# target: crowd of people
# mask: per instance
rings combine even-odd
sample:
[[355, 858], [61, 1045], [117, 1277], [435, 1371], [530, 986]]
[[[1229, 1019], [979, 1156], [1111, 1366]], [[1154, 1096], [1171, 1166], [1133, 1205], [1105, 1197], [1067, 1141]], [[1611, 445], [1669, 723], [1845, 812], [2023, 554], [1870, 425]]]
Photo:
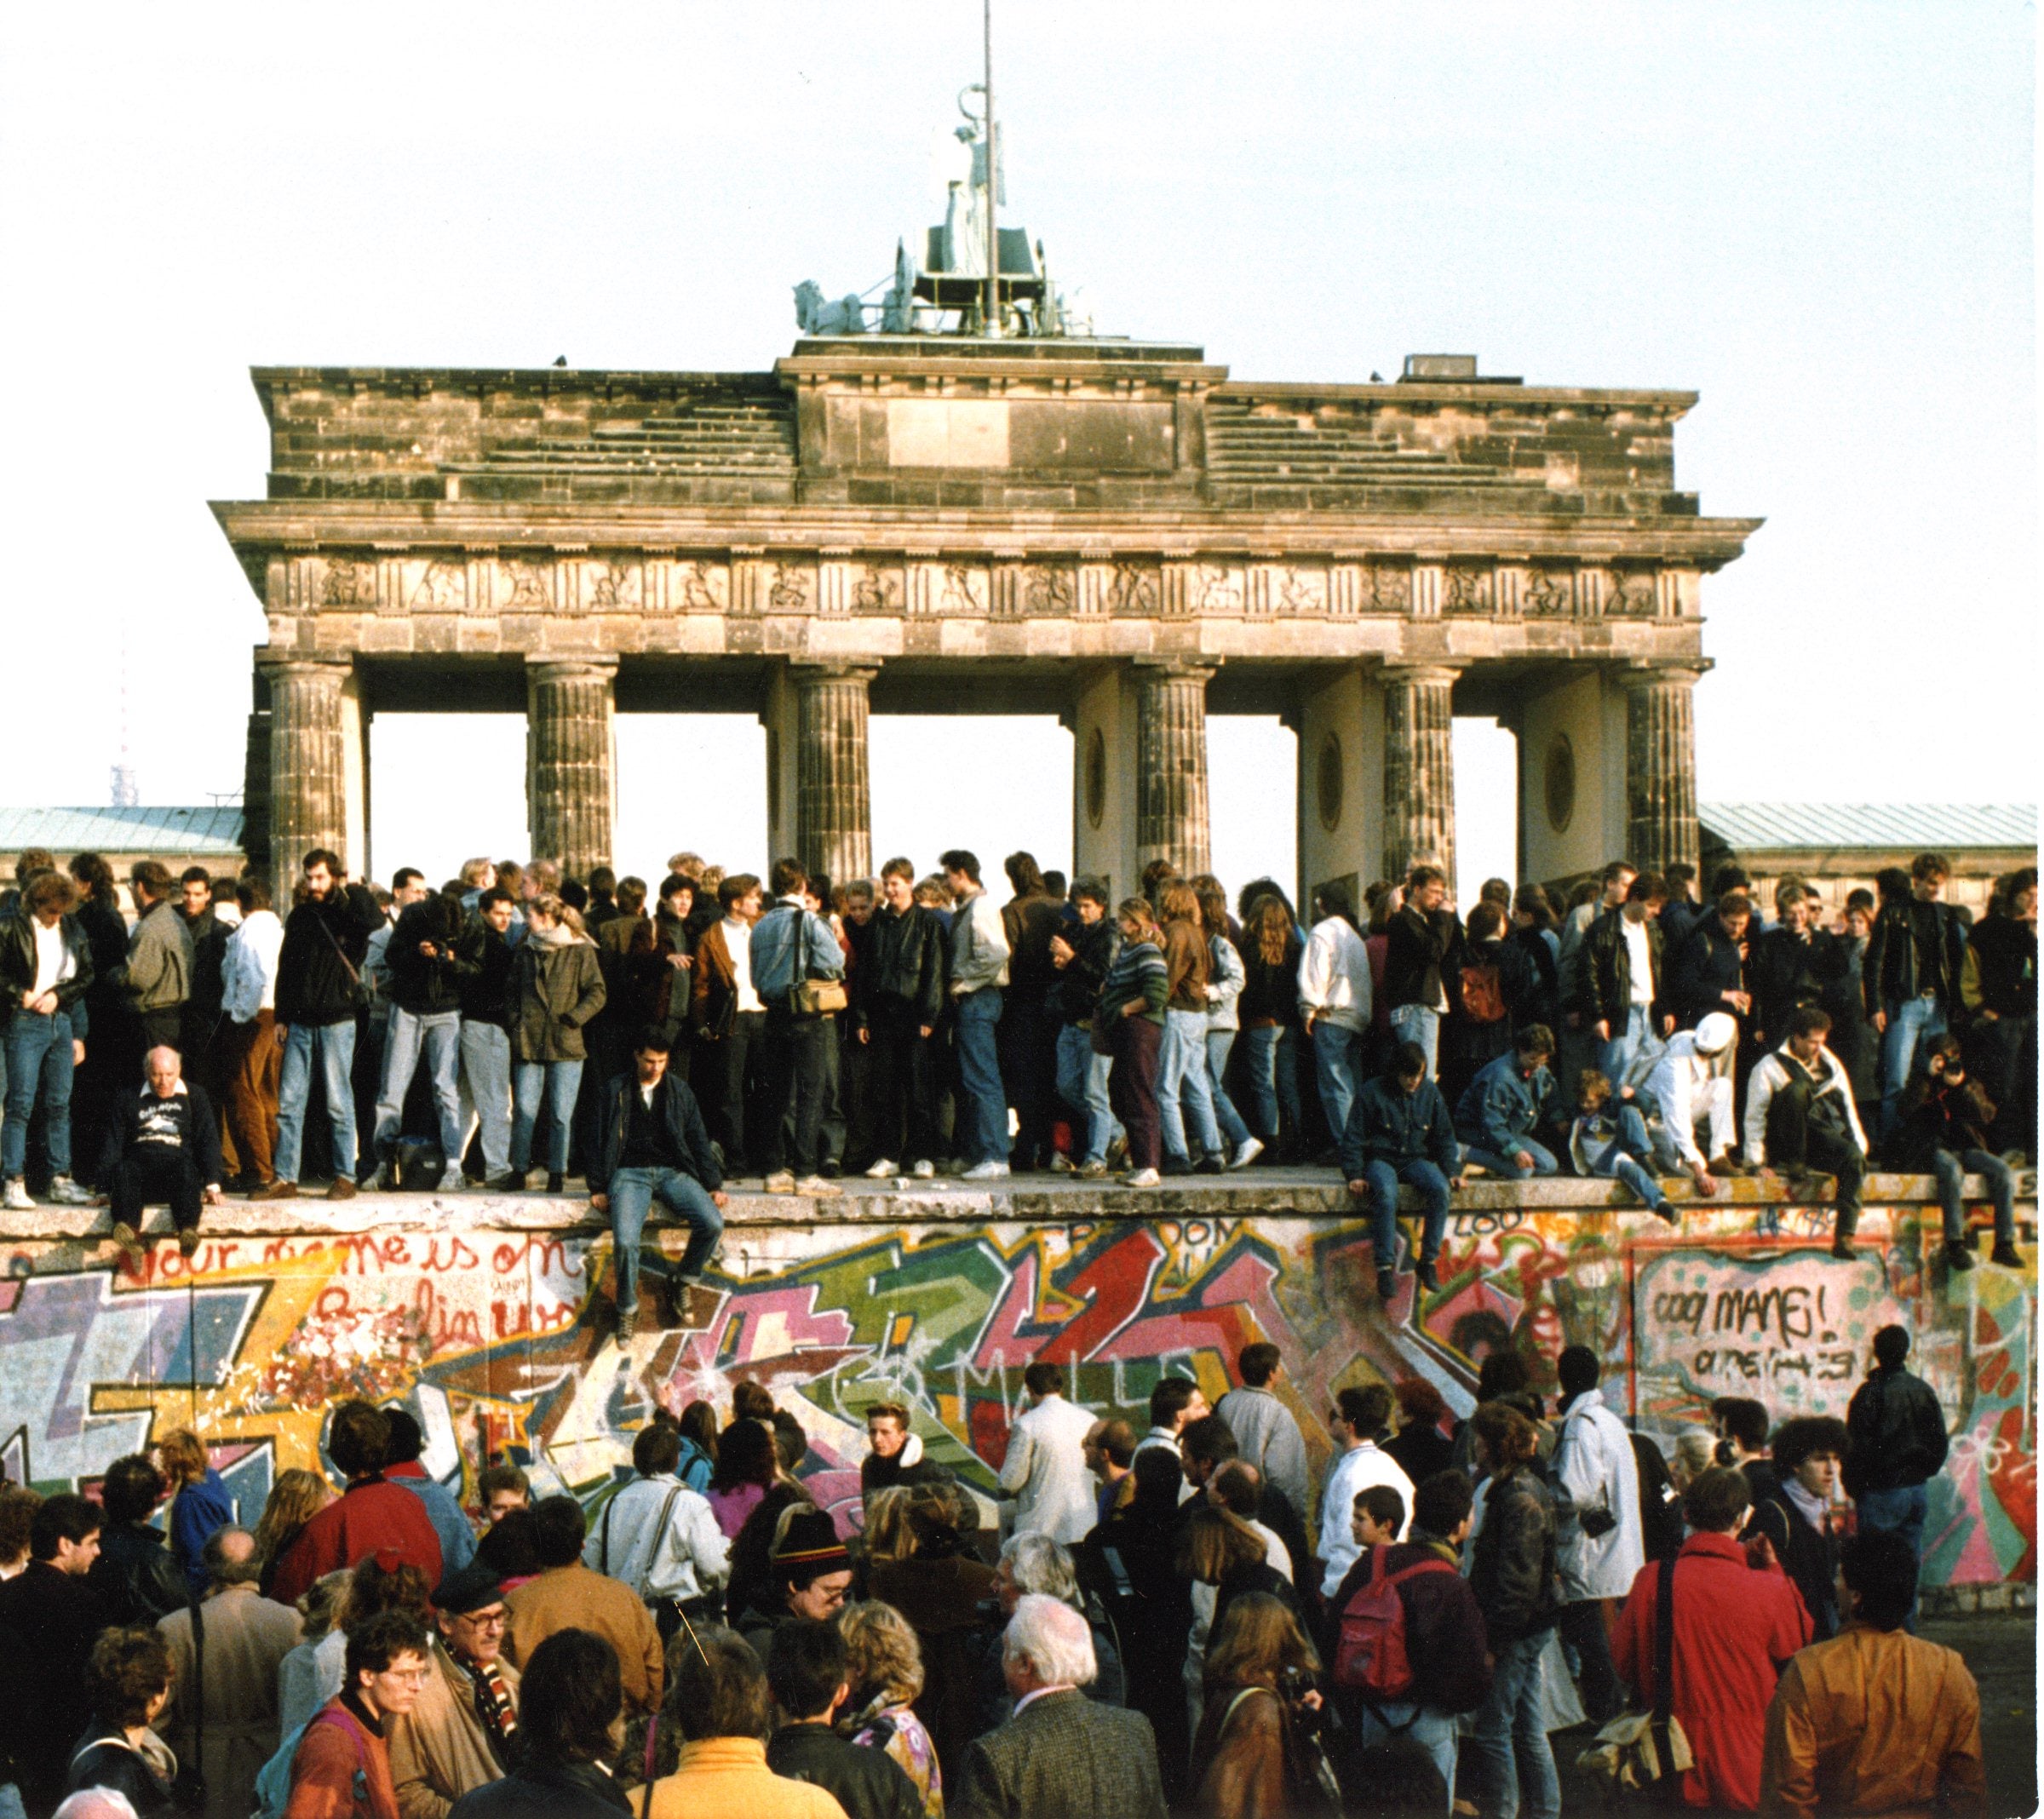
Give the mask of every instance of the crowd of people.
[[333, 1410], [325, 1446], [342, 1489], [311, 1470], [283, 1472], [246, 1528], [204, 1441], [184, 1429], [107, 1468], [96, 1497], [0, 1490], [0, 1812], [89, 1819], [183, 1812], [288, 1819], [1270, 1819], [1360, 1811], [1553, 1819], [1562, 1802], [1553, 1735], [1575, 1732], [1579, 1770], [1615, 1788], [1644, 1781], [1687, 1806], [1790, 1815], [1985, 1811], [1978, 1691], [1961, 1655], [1912, 1634], [1927, 1495], [1948, 1445], [1936, 1393], [1908, 1369], [1908, 1334], [1887, 1327], [1843, 1421], [1725, 1398], [1701, 1421], [1659, 1437], [1630, 1428], [1605, 1398], [1593, 1351], [1562, 1351], [1549, 1399], [1518, 1350], [1489, 1355], [1466, 1420], [1422, 1378], [1340, 1387], [1325, 1417], [1335, 1453], [1316, 1485], [1278, 1348], [1249, 1345], [1215, 1407], [1189, 1376], [1156, 1381], [1144, 1430], [1076, 1404], [1064, 1366], [1031, 1363], [990, 1502], [924, 1448], [910, 1406], [872, 1402], [858, 1512], [820, 1509], [804, 1488], [805, 1432], [759, 1383], [736, 1383], [727, 1416], [699, 1399], [635, 1432], [631, 1476], [584, 1502], [513, 1463], [474, 1473], [467, 1505], [422, 1467], [422, 1434], [407, 1410], [352, 1401]]
[[306, 854], [292, 904], [274, 907], [261, 881], [135, 866], [131, 929], [98, 857], [23, 854], [0, 927], [0, 972], [8, 996], [0, 1197], [26, 1210], [30, 1173], [56, 1204], [109, 1200], [118, 1239], [135, 1245], [143, 1206], [165, 1202], [189, 1252], [205, 1206], [231, 1190], [274, 1201], [324, 1178], [329, 1199], [396, 1185], [560, 1191], [578, 1173], [618, 1235], [620, 1326], [637, 1317], [638, 1241], [655, 1200], [694, 1236], [669, 1286], [678, 1299], [714, 1254], [729, 1179], [828, 1198], [848, 1173], [907, 1183], [947, 1173], [979, 1183], [1036, 1168], [1139, 1187], [1268, 1162], [1337, 1165], [1375, 1223], [1380, 1292], [1400, 1267], [1399, 1191], [1416, 1191], [1422, 1219], [1404, 1264], [1430, 1282], [1452, 1188], [1473, 1173], [1508, 1179], [1567, 1171], [1612, 1179], [1672, 1222], [1671, 1179], [1708, 1197], [1734, 1175], [1771, 1170], [1794, 1193], [1834, 1193], [1835, 1254], [1848, 1257], [1871, 1161], [1936, 1177], [1949, 1269], [1973, 1266], [1961, 1184], [1978, 1174], [1994, 1202], [1994, 1260], [2015, 1265], [2017, 1173], [2035, 1154], [2036, 872], [2004, 876], [1979, 924], [1942, 899], [1949, 865], [1929, 853], [1827, 912], [1813, 887], [1784, 879], [1766, 916], [1737, 867], [1720, 869], [1701, 902], [1686, 865], [1658, 874], [1614, 862], [1559, 906], [1539, 885], [1489, 881], [1463, 917], [1434, 866], [1369, 891], [1361, 917], [1341, 886], [1321, 886], [1305, 917], [1267, 877], [1238, 891], [1153, 863], [1130, 898], [1011, 854], [998, 905], [973, 852], [951, 850], [927, 876], [896, 858], [876, 878], [833, 881], [783, 858], [765, 881], [679, 852], [660, 883], [478, 858], [438, 890], [407, 867], [384, 888], [350, 878], [331, 852]]

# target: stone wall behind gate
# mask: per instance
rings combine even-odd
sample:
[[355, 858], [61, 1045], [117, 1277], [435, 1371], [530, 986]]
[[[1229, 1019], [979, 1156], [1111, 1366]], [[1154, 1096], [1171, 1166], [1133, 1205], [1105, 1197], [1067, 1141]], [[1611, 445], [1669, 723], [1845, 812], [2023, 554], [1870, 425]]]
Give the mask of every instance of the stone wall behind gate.
[[1415, 1305], [1412, 1277], [1381, 1307], [1364, 1224], [1272, 1207], [1150, 1219], [1007, 1218], [984, 1196], [846, 1200], [836, 1217], [790, 1219], [788, 1202], [738, 1201], [715, 1272], [716, 1312], [701, 1330], [639, 1334], [629, 1353], [595, 1341], [585, 1310], [607, 1306], [610, 1239], [565, 1202], [395, 1197], [333, 1208], [229, 1207], [188, 1265], [164, 1237], [136, 1273], [60, 1214], [38, 1215], [39, 1235], [0, 1240], [0, 1464], [41, 1489], [93, 1486], [111, 1460], [179, 1424], [197, 1423], [250, 1521], [277, 1471], [317, 1462], [329, 1406], [351, 1395], [410, 1403], [429, 1436], [428, 1467], [466, 1493], [487, 1449], [510, 1448], [543, 1483], [594, 1501], [629, 1467], [629, 1442], [654, 1408], [707, 1397], [725, 1408], [738, 1378], [765, 1381], [811, 1437], [802, 1475], [845, 1526], [855, 1525], [864, 1407], [880, 1398], [910, 1403], [927, 1450], [990, 1492], [1030, 1360], [1074, 1364], [1078, 1399], [1137, 1421], [1160, 1374], [1190, 1372], [1217, 1398], [1244, 1343], [1267, 1336], [1286, 1357], [1289, 1400], [1323, 1464], [1328, 1399], [1341, 1385], [1417, 1372], [1466, 1412], [1482, 1357], [1507, 1345], [1524, 1350], [1548, 1383], [1560, 1348], [1581, 1341], [1601, 1352], [1613, 1402], [1656, 1433], [1702, 1417], [1714, 1395], [1754, 1394], [1778, 1414], [1844, 1412], [1878, 1325], [1897, 1319], [1915, 1334], [1915, 1363], [1938, 1390], [1954, 1435], [1949, 1467], [1932, 1486], [1926, 1582], [1968, 1587], [2035, 1580], [2035, 1274], [1983, 1266], [1951, 1278], [1936, 1261], [1936, 1210], [1907, 1200], [1869, 1205], [1857, 1262], [1829, 1257], [1829, 1208], [1693, 1209], [1679, 1235], [1643, 1214], [1562, 1203], [1603, 1183], [1478, 1190], [1492, 1209], [1454, 1214], [1436, 1294]]

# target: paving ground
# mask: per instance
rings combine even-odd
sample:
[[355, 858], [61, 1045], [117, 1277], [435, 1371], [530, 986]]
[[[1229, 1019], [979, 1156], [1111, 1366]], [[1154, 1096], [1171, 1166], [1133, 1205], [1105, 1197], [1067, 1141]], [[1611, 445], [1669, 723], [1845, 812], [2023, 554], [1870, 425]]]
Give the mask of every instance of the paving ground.
[[[1980, 1688], [1984, 1750], [1989, 1794], [1988, 1819], [2024, 1819], [2038, 1811], [2036, 1686], [2036, 1622], [2034, 1615], [1996, 1612], [1959, 1616], [1926, 1623], [1921, 1633], [1926, 1638], [1960, 1650], [1968, 1661]], [[1597, 1786], [1575, 1770], [1573, 1760], [1588, 1731], [1556, 1736], [1556, 1757], [1561, 1770], [1564, 1814], [1576, 1815], [1600, 1810], [1603, 1796]]]

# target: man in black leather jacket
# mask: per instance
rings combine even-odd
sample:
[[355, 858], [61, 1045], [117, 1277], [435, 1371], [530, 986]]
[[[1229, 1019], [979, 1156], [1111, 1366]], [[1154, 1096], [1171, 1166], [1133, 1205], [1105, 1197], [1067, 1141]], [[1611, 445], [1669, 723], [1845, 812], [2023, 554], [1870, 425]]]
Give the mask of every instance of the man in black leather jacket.
[[1942, 1470], [1949, 1449], [1944, 1410], [1931, 1386], [1903, 1367], [1911, 1346], [1908, 1329], [1892, 1323], [1879, 1329], [1873, 1338], [1874, 1368], [1852, 1398], [1846, 1421], [1850, 1443], [1843, 1470], [1844, 1486], [1855, 1501], [1859, 1529], [1892, 1530], [1907, 1541], [1921, 1562], [1923, 1529], [1927, 1512], [1926, 1481]]
[[869, 1091], [876, 1159], [865, 1173], [874, 1179], [886, 1179], [904, 1164], [920, 1179], [933, 1176], [939, 1139], [936, 1118], [938, 1082], [933, 1039], [944, 1006], [947, 939], [942, 923], [933, 911], [914, 902], [914, 869], [906, 858], [893, 858], [883, 867], [881, 881], [884, 903], [872, 915], [866, 963], [853, 969], [849, 986], [857, 1038], [872, 1051]]

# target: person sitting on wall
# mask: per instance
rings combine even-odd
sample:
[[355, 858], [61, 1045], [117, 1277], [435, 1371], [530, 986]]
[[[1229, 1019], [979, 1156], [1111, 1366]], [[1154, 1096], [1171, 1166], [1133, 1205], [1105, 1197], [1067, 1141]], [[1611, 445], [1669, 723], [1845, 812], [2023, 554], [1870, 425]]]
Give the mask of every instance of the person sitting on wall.
[[139, 1229], [146, 1204], [169, 1203], [181, 1254], [189, 1259], [198, 1249], [202, 1206], [224, 1203], [218, 1121], [204, 1089], [182, 1081], [181, 1056], [175, 1048], [161, 1045], [148, 1052], [146, 1083], [135, 1095], [123, 1095], [108, 1131], [98, 1173], [112, 1205], [114, 1241], [132, 1257], [140, 1251]]

